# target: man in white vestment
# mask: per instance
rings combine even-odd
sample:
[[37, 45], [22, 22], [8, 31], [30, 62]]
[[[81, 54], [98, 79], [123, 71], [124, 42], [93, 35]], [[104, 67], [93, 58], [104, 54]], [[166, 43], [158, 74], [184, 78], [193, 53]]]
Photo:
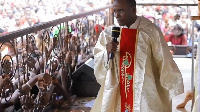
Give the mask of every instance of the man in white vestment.
[[[133, 85], [134, 96], [133, 103], [133, 112], [172, 112], [172, 98], [184, 92], [183, 81], [182, 76], [176, 64], [173, 59], [169, 49], [164, 39], [163, 35], [161, 31], [157, 26], [147, 19], [142, 16], [136, 16], [136, 4], [135, 0], [114, 0], [113, 7], [114, 14], [121, 28], [138, 29], [139, 33], [138, 32], [137, 47], [136, 45], [135, 73]], [[121, 96], [120, 91], [119, 68], [119, 48], [120, 38], [118, 38], [119, 43], [113, 42], [111, 34], [112, 34], [112, 27], [107, 27], [100, 35], [98, 41], [94, 49], [94, 58], [95, 62], [94, 73], [97, 81], [101, 86], [93, 107], [90, 112], [121, 112]], [[111, 52], [115, 54], [113, 59], [109, 59], [109, 55]], [[132, 46], [129, 47], [131, 50]]]

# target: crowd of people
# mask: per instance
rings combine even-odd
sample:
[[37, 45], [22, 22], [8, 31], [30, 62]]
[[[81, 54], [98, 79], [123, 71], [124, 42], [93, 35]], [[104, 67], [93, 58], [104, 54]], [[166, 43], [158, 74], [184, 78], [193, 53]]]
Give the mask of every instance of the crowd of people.
[[[106, 0], [97, 0], [99, 1], [85, 0], [74, 1], [58, 0], [54, 1], [48, 0], [15, 0], [17, 1], [9, 0], [2, 0], [0, 3], [0, 20], [1, 18], [0, 29], [1, 29], [0, 33], [3, 34], [28, 27], [38, 23], [45, 22], [56, 19], [61, 17], [68, 16], [82, 12], [87, 11], [109, 4], [110, 1]], [[191, 31], [192, 27], [189, 17], [196, 14], [198, 10], [196, 6], [168, 6], [157, 5], [151, 6], [147, 6], [137, 5], [137, 11], [138, 15], [143, 15], [149, 19], [154, 23], [160, 27], [167, 42], [171, 41], [169, 36], [173, 33], [174, 26], [179, 25], [183, 29], [183, 33], [185, 34], [187, 42], [183, 45], [191, 45]], [[178, 0], [159, 0], [155, 1], [151, 0], [147, 2], [150, 3], [178, 3], [193, 4], [199, 2], [196, 0], [189, 1], [187, 0], [182, 1]], [[197, 42], [199, 37], [199, 33], [200, 27], [199, 21], [196, 21], [195, 26], [195, 41]], [[136, 2], [138, 3], [147, 3], [145, 0], [141, 1]], [[184, 44], [179, 43], [178, 42], [179, 46]]]
[[[11, 41], [8, 43], [4, 43], [1, 48], [1, 65], [0, 90], [1, 96], [0, 110], [9, 112], [13, 111], [26, 112], [33, 111], [37, 112], [41, 111], [46, 112], [60, 107], [64, 105], [67, 106], [72, 105], [75, 98], [72, 88], [73, 82], [72, 77], [72, 73], [86, 61], [91, 58], [93, 58], [92, 52], [100, 32], [104, 29], [104, 25], [106, 25], [106, 12], [99, 12], [101, 13], [70, 21], [68, 23], [68, 31], [64, 31], [67, 27], [64, 25], [59, 25], [52, 28], [45, 29], [29, 35], [28, 41], [27, 43], [25, 37], [16, 39], [15, 44]], [[81, 0], [77, 2], [60, 0], [53, 1], [49, 0], [22, 0], [18, 1], [6, 0], [1, 2], [0, 18], [3, 18], [0, 24], [0, 34], [4, 34], [10, 32], [52, 20], [65, 16], [68, 16], [93, 9], [93, 7], [97, 8], [100, 7], [98, 3], [93, 3], [87, 0], [87, 2]], [[18, 53], [13, 49], [13, 45], [18, 48]], [[63, 41], [59, 41], [62, 37]], [[28, 6], [24, 3], [29, 3]]]
[[42, 22], [45, 22], [57, 19], [62, 17], [69, 16], [94, 9], [94, 8], [98, 8], [107, 4], [108, 0], [96, 0], [95, 2], [90, 0], [80, 0], [76, 1], [68, 0], [22, 0], [1, 0], [0, 3], [0, 18], [1, 22], [0, 23], [0, 28], [5, 31], [3, 32], [5, 33], [10, 32], [29, 27]]
[[[4, 44], [1, 48], [1, 65], [0, 88], [1, 97], [0, 110], [6, 110], [9, 112], [12, 110], [19, 111], [28, 112], [33, 110], [37, 112], [41, 111], [46, 112], [53, 109], [61, 107], [63, 105], [71, 105], [76, 97], [73, 93], [72, 88], [73, 81], [72, 78], [72, 73], [79, 67], [89, 59], [93, 57], [93, 49], [97, 41], [99, 33], [104, 29], [99, 25], [93, 25], [94, 21], [88, 20], [88, 18], [82, 18], [82, 20], [76, 19], [77, 23], [71, 22], [68, 27], [68, 35], [66, 30], [64, 32], [65, 27], [57, 31], [57, 34], [50, 29], [46, 29], [42, 31], [38, 31], [37, 34], [28, 37], [28, 43], [24, 37], [24, 39], [20, 38], [16, 39], [16, 44], [13, 44], [13, 41]], [[83, 23], [88, 21], [91, 27], [88, 27]], [[18, 53], [13, 49], [12, 45], [18, 48]]]
[[[137, 6], [138, 9], [137, 10], [139, 15], [143, 15], [148, 18], [154, 23], [158, 26], [159, 26], [167, 42], [171, 42], [174, 45], [190, 45], [191, 47], [191, 36], [192, 30], [191, 32], [192, 26], [192, 21], [190, 20], [190, 16], [193, 15], [197, 15], [198, 13], [198, 7], [196, 6], [187, 6], [187, 4], [196, 4], [199, 2], [196, 0], [189, 1], [185, 0], [161, 0], [153, 1], [151, 0], [148, 2], [153, 3], [166, 3], [185, 4], [185, 6], [164, 6], [160, 5], [148, 6]], [[180, 33], [184, 35], [184, 38], [177, 38], [170, 36], [173, 35], [174, 35], [174, 28], [177, 27], [178, 25], [180, 30], [181, 28], [182, 33]], [[195, 21], [195, 41], [197, 42], [199, 38], [199, 29], [200, 29], [199, 25], [199, 21]], [[184, 41], [179, 43], [175, 42], [174, 44], [174, 40]], [[146, 1], [139, 1], [136, 3], [146, 3]]]

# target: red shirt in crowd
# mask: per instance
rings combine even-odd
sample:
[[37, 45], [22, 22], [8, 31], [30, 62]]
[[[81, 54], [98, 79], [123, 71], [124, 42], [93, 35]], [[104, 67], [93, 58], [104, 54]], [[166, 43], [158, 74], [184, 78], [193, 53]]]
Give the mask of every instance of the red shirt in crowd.
[[180, 36], [177, 38], [175, 38], [174, 34], [170, 34], [166, 40], [168, 42], [170, 42], [174, 45], [187, 45], [187, 37], [184, 35]]

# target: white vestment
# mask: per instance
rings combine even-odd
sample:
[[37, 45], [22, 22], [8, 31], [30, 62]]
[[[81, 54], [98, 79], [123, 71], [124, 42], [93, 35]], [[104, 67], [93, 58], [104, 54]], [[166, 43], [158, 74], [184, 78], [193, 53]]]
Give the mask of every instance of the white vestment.
[[[138, 17], [135, 23], [129, 27], [134, 30], [138, 26], [139, 31], [138, 38], [138, 42], [136, 54], [135, 67], [135, 71], [134, 88], [133, 86], [134, 94], [134, 112], [171, 112], [172, 100], [173, 97], [182, 93], [183, 93], [183, 81], [182, 76], [176, 64], [173, 59], [169, 49], [160, 30], [157, 26], [147, 19], [143, 17]], [[108, 61], [108, 57], [106, 49], [106, 42], [112, 41], [111, 32], [112, 27], [108, 27], [101, 33], [97, 43], [94, 49], [94, 55], [95, 63], [94, 72], [96, 79], [101, 86], [93, 107], [91, 112], [120, 112], [121, 104], [120, 90], [119, 77], [119, 50], [116, 51], [114, 55], [114, 59]], [[130, 50], [132, 47], [130, 45]]]
[[196, 58], [195, 75], [194, 73], [195, 76], [194, 77], [195, 82], [190, 82], [193, 83], [194, 83], [195, 89], [196, 90], [192, 92], [195, 92], [195, 94], [193, 98], [194, 98], [194, 102], [192, 110], [192, 112], [199, 112], [200, 110], [200, 60], [199, 62], [200, 58], [199, 55], [200, 57], [200, 41], [198, 41], [197, 53]]

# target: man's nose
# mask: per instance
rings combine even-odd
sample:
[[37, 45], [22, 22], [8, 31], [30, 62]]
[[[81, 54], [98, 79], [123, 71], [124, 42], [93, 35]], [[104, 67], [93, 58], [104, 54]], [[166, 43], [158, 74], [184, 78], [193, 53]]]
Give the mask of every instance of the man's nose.
[[114, 16], [117, 18], [121, 17], [120, 16], [119, 12], [114, 12]]

